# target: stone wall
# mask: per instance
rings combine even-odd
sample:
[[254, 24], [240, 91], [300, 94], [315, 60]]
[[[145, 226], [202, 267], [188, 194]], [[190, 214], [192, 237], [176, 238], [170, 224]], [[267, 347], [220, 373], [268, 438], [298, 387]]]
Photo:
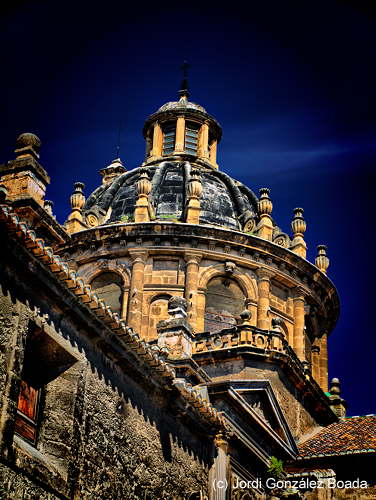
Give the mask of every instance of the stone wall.
[[[129, 382], [131, 396], [128, 400], [108, 385], [79, 350], [68, 342], [41, 313], [16, 299], [2, 293], [0, 297], [0, 381], [3, 397], [1, 403], [1, 417], [3, 444], [0, 473], [0, 499], [51, 499], [59, 498], [108, 500], [113, 499], [182, 499], [194, 494], [206, 494], [211, 447], [204, 437], [181, 422], [158, 392], [149, 387]], [[77, 360], [42, 388], [42, 394], [37, 443], [32, 445], [13, 433], [25, 344], [30, 321], [44, 328], [46, 333]]]

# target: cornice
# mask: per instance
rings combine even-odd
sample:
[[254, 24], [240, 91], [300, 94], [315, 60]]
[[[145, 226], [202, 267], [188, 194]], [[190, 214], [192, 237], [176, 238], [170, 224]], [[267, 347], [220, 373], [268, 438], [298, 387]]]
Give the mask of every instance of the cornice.
[[147, 249], [150, 255], [177, 255], [183, 257], [186, 252], [202, 252], [203, 259], [210, 259], [219, 261], [234, 260], [238, 265], [255, 271], [260, 268], [275, 274], [275, 279], [290, 289], [301, 287], [304, 295], [316, 303], [326, 316], [324, 328], [329, 331], [333, 330], [339, 316], [339, 299], [337, 291], [332, 281], [313, 264], [288, 249], [267, 240], [230, 229], [203, 224], [198, 225], [176, 222], [155, 221], [141, 224], [132, 223], [107, 225], [81, 231], [72, 235], [71, 242], [59, 248], [59, 253], [81, 264], [91, 262], [108, 254], [119, 257], [126, 255], [127, 251], [135, 247]]

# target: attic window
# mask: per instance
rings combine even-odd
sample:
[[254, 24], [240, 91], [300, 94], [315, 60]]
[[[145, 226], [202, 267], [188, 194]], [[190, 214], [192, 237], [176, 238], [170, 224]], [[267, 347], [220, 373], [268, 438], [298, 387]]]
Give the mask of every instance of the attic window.
[[169, 123], [171, 124], [166, 124], [163, 128], [163, 152], [162, 150], [163, 155], [169, 155], [173, 153], [175, 148], [175, 144], [176, 124], [174, 123]]
[[197, 155], [198, 139], [199, 125], [191, 122], [187, 122], [189, 123], [186, 123], [185, 134], [185, 152], [190, 154]]

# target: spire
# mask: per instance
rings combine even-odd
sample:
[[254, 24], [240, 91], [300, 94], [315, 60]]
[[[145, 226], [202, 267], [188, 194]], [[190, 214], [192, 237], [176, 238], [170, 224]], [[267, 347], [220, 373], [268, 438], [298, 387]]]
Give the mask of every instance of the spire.
[[183, 78], [181, 83], [181, 87], [179, 91], [179, 95], [180, 99], [184, 98], [188, 99], [190, 94], [189, 95], [188, 75], [188, 69], [190, 68], [190, 64], [186, 61], [184, 61], [184, 62], [180, 69], [181, 69], [183, 74]]

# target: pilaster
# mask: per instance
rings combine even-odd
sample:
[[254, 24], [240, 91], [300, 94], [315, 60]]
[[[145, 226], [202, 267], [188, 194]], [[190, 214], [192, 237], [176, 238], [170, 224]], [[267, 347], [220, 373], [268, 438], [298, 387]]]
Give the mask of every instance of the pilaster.
[[205, 159], [209, 159], [208, 143], [209, 139], [209, 126], [206, 122], [202, 124], [202, 125], [199, 132], [198, 145], [198, 157]]
[[157, 121], [154, 125], [153, 132], [153, 143], [152, 148], [150, 154], [150, 159], [155, 159], [162, 156], [162, 151], [163, 135], [162, 130], [160, 125]]
[[257, 328], [268, 330], [270, 327], [270, 320], [268, 315], [270, 306], [270, 280], [275, 274], [263, 268], [261, 268], [256, 271], [257, 277], [258, 294], [257, 315]]
[[177, 119], [176, 125], [175, 146], [175, 153], [179, 153], [184, 152], [185, 140], [185, 120], [184, 116], [179, 116]]
[[128, 315], [127, 324], [137, 332], [141, 332], [142, 304], [143, 300], [144, 274], [145, 267], [148, 256], [148, 252], [142, 248], [133, 248], [129, 250], [129, 254], [132, 260], [131, 281], [129, 293], [128, 308]]
[[314, 344], [311, 349], [312, 363], [312, 373], [313, 377], [318, 384], [320, 384], [320, 366], [319, 362], [320, 348], [316, 340]]
[[211, 144], [209, 150], [209, 158], [210, 162], [214, 168], [218, 169], [218, 166], [216, 158], [217, 158], [217, 140], [214, 140]]
[[301, 361], [305, 361], [305, 334], [304, 330], [305, 322], [305, 300], [304, 291], [301, 287], [297, 287], [292, 290], [293, 306], [294, 327], [293, 330], [293, 347], [297, 356]]
[[188, 317], [190, 324], [197, 328], [197, 298], [198, 286], [199, 264], [202, 258], [202, 254], [198, 252], [193, 252], [192, 251], [184, 253], [184, 258], [186, 262], [185, 283], [185, 287], [184, 296], [187, 301], [188, 305]]
[[320, 372], [320, 385], [323, 391], [326, 392], [328, 391], [328, 363], [327, 340], [327, 333], [325, 332], [320, 339], [320, 354], [319, 358]]

